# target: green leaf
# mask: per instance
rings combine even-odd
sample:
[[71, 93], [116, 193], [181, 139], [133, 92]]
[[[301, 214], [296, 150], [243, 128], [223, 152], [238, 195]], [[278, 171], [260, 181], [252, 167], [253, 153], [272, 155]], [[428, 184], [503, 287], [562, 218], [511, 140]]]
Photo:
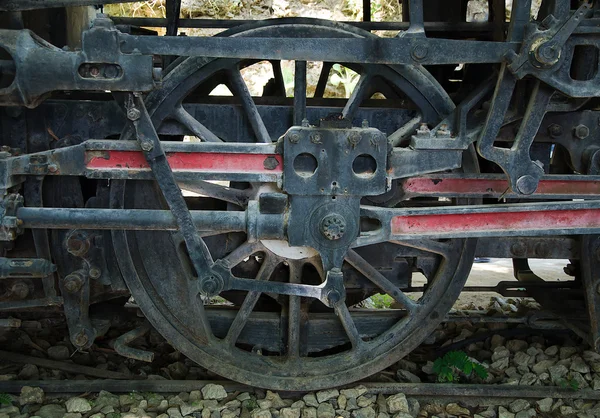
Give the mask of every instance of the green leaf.
[[5, 393], [0, 393], [0, 405], [9, 405], [12, 403], [12, 399], [10, 395]]
[[481, 378], [482, 379], [487, 379], [488, 375], [488, 373], [487, 369], [480, 364], [476, 363], [473, 363], [473, 370], [477, 376]]
[[462, 368], [463, 373], [467, 376], [470, 376], [473, 370], [473, 367], [474, 365], [472, 361], [467, 361], [464, 365], [463, 370]]

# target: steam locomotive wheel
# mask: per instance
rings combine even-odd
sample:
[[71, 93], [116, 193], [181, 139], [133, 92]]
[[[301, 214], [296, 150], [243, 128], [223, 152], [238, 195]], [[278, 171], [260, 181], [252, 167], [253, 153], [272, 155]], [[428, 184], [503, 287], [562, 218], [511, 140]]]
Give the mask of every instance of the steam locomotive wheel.
[[[372, 374], [392, 364], [415, 348], [442, 320], [460, 293], [471, 267], [475, 248], [475, 240], [465, 239], [388, 242], [348, 250], [342, 270], [347, 293], [346, 304], [334, 311], [315, 299], [293, 296], [236, 291], [222, 292], [219, 305], [201, 298], [193, 284], [202, 273], [194, 270], [179, 232], [133, 231], [113, 231], [113, 241], [123, 275], [136, 301], [157, 330], [180, 351], [201, 365], [227, 378], [257, 386], [283, 390], [311, 390], [349, 383]], [[241, 101], [258, 143], [271, 128], [262, 121], [241, 78], [240, 69], [253, 63], [229, 60], [189, 58], [179, 63], [165, 78], [162, 89], [151, 94], [146, 101], [155, 126], [178, 121], [205, 141], [219, 137], [184, 110], [183, 105], [201, 97], [207, 99], [208, 93], [225, 78], [232, 91]], [[319, 253], [309, 247], [291, 247], [284, 241], [249, 242], [243, 233], [214, 234], [204, 233], [204, 240], [214, 260], [224, 259], [234, 276], [262, 280], [319, 285], [325, 280]], [[454, 105], [436, 81], [421, 67], [366, 65], [351, 68], [362, 76], [343, 111], [349, 119], [365, 98], [366, 77], [377, 77], [388, 90], [382, 93], [388, 98], [402, 98], [408, 100], [425, 121], [436, 124]], [[225, 36], [367, 37], [373, 34], [340, 24], [310, 19], [286, 19], [253, 24], [225, 32]], [[214, 184], [207, 189], [204, 183], [201, 197], [187, 197], [188, 207], [198, 210], [239, 210], [263, 191], [278, 190], [275, 184], [232, 183], [229, 187]], [[111, 207], [161, 209], [166, 207], [154, 182], [119, 182], [111, 184]], [[409, 286], [412, 272], [421, 272], [426, 280], [425, 290], [419, 300], [413, 300], [400, 290]], [[372, 309], [355, 305], [377, 293], [388, 293], [393, 299], [392, 309]], [[404, 201], [402, 205], [457, 204], [432, 198], [428, 200]], [[476, 162], [472, 154], [465, 154], [465, 165], [475, 172]], [[281, 82], [278, 64], [273, 63], [276, 84]], [[198, 191], [192, 182], [181, 185], [183, 189]], [[385, 199], [377, 199], [378, 204], [393, 204]]]

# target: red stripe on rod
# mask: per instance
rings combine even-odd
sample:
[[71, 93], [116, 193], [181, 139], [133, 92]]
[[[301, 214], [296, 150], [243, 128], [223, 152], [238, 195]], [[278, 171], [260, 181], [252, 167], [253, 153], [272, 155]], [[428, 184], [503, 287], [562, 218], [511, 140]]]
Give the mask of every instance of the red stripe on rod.
[[454, 233], [484, 231], [503, 231], [518, 230], [522, 231], [547, 230], [573, 228], [600, 228], [600, 209], [570, 209], [564, 210], [529, 211], [475, 213], [465, 214], [434, 214], [397, 216], [392, 218], [391, 227], [393, 235], [409, 235]]
[[[508, 186], [508, 182], [503, 179], [452, 178], [417, 177], [408, 179], [403, 183], [403, 190], [409, 194], [425, 195], [430, 194], [501, 194], [507, 191]], [[588, 180], [541, 180], [535, 194], [562, 195], [600, 195], [600, 182]]]
[[[282, 157], [278, 154], [251, 154], [229, 153], [210, 153], [196, 152], [192, 153], [175, 152], [166, 154], [170, 167], [174, 171], [225, 172], [256, 173], [280, 173], [283, 169]], [[89, 151], [87, 168], [98, 170], [128, 169], [135, 170], [149, 170], [150, 168], [143, 154], [138, 151]], [[270, 166], [274, 158], [279, 163], [272, 169], [268, 169], [264, 166]]]

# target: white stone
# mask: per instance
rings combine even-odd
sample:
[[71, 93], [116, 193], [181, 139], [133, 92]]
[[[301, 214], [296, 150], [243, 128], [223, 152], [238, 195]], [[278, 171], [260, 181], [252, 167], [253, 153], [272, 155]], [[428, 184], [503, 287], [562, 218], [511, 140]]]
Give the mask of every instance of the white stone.
[[90, 411], [92, 407], [89, 401], [83, 398], [79, 397], [74, 397], [67, 400], [65, 404], [67, 412], [79, 412], [84, 413]]
[[206, 384], [201, 390], [204, 399], [214, 399], [219, 400], [223, 399], [227, 397], [227, 393], [222, 385], [210, 384]]

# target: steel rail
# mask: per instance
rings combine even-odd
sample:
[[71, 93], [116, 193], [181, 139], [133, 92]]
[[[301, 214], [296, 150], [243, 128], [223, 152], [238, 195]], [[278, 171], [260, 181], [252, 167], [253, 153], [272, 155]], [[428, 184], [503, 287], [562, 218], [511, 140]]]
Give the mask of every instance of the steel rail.
[[[388, 395], [403, 393], [408, 396], [419, 398], [429, 397], [458, 399], [481, 398], [522, 399], [539, 399], [550, 398], [600, 400], [600, 391], [595, 391], [590, 389], [574, 390], [551, 386], [498, 385], [486, 384], [453, 384], [431, 383], [391, 383], [358, 382], [343, 387], [350, 388], [359, 385], [366, 387], [368, 393]], [[169, 393], [189, 392], [200, 388], [208, 384], [220, 384], [229, 392], [241, 391], [254, 392], [255, 388], [243, 384], [229, 381], [187, 380], [103, 380], [64, 380], [6, 381], [0, 382], [0, 392], [9, 393], [19, 393], [24, 386], [40, 387], [46, 394], [78, 393], [106, 391], [116, 393], [144, 392]], [[279, 391], [286, 398], [307, 391], [287, 392]]]

